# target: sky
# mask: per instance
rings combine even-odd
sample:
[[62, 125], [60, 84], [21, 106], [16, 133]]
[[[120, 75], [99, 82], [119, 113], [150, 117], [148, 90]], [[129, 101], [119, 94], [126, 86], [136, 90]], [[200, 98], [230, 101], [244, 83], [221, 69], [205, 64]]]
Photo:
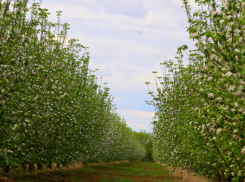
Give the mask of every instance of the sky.
[[[177, 62], [175, 58], [178, 47], [182, 45], [188, 45], [190, 51], [195, 49], [195, 42], [189, 38], [189, 34], [186, 28], [189, 26], [187, 16], [181, 0], [82, 0], [42, 0], [40, 8], [47, 8], [50, 14], [47, 20], [54, 23], [58, 21], [56, 11], [62, 11], [61, 16], [61, 24], [67, 23], [70, 24], [67, 36], [70, 38], [80, 39], [77, 43], [89, 48], [90, 62], [89, 68], [93, 70], [98, 69], [97, 73], [98, 79], [102, 74], [103, 80], [110, 89], [110, 93], [114, 99], [113, 104], [115, 104], [119, 115], [124, 117], [129, 127], [136, 131], [146, 130], [148, 132], [152, 132], [152, 124], [154, 113], [154, 107], [146, 104], [145, 100], [151, 101], [152, 97], [148, 93], [148, 88], [145, 82], [152, 82], [149, 86], [151, 91], [156, 91], [155, 79], [152, 71], [157, 71], [156, 76], [162, 76], [162, 68], [160, 64], [167, 60], [171, 60]], [[195, 0], [189, 0], [192, 9], [192, 13], [200, 8], [196, 5]], [[188, 56], [184, 56], [184, 64], [188, 63]], [[28, 7], [34, 2], [29, 0]]]

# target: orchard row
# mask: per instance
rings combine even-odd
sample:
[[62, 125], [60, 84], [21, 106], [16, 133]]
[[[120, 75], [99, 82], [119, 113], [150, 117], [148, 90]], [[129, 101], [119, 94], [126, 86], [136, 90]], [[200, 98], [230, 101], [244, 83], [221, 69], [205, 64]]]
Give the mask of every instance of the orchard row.
[[[82, 162], [97, 160], [107, 161], [130, 160], [141, 159], [145, 157], [145, 149], [134, 136], [132, 130], [126, 126], [125, 120], [115, 113], [115, 108], [112, 103], [112, 99], [108, 92], [109, 88], [98, 85], [96, 76], [88, 69], [89, 61], [89, 55], [85, 47], [80, 44], [76, 44], [77, 39], [71, 39], [68, 46], [65, 47], [63, 42], [54, 39], [54, 35], [50, 31], [52, 27], [58, 28], [57, 36], [65, 41], [69, 23], [61, 25], [59, 17], [61, 12], [57, 11], [58, 23], [52, 23], [47, 21], [48, 14], [47, 9], [41, 9], [39, 3], [34, 3], [31, 7], [31, 19], [28, 23], [26, 19], [26, 13], [30, 10], [27, 7], [28, 0], [21, 1], [15, 0], [13, 6], [13, 11], [10, 11], [11, 1], [0, 2], [0, 104], [0, 167], [4, 167], [7, 173], [10, 167], [16, 167], [21, 164], [29, 164], [29, 170], [32, 170], [35, 162], [40, 169], [44, 165], [51, 167], [51, 163], [63, 164], [72, 163], [77, 161]], [[83, 51], [81, 56], [77, 55], [81, 51]], [[37, 29], [38, 25], [42, 29]], [[63, 27], [62, 31], [59, 30]]]
[[183, 0], [183, 7], [185, 7], [190, 26], [188, 29], [191, 38], [196, 41], [197, 49], [190, 51], [189, 59], [190, 64], [185, 67], [183, 64], [183, 53], [188, 47], [184, 45], [178, 48], [178, 65], [171, 61], [166, 61], [161, 65], [171, 74], [166, 76], [166, 70], [162, 79], [159, 76], [160, 86], [157, 81], [157, 94], [153, 96], [153, 92], [148, 92], [154, 97], [150, 104], [156, 107], [156, 118], [154, 122], [154, 137], [153, 148], [155, 160], [176, 167], [190, 168], [202, 175], [206, 176], [211, 179], [242, 182], [245, 176], [245, 92], [244, 88], [245, 84], [245, 23], [244, 19], [245, 15], [245, 0], [230, 0], [219, 2], [212, 0], [198, 0], [194, 1], [203, 9], [193, 13], [192, 17], [190, 13], [190, 6], [187, 0]]

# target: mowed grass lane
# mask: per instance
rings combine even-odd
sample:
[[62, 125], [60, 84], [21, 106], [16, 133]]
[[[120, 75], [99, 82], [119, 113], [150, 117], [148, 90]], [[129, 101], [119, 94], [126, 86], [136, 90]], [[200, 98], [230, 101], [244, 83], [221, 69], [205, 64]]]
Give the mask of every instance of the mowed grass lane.
[[142, 182], [168, 182], [181, 181], [176, 178], [177, 177], [169, 176], [167, 171], [166, 170], [162, 165], [155, 163], [144, 162], [138, 161], [132, 161], [130, 162], [124, 162], [116, 164], [102, 165], [98, 165], [94, 166], [90, 165], [85, 168], [87, 174], [94, 176], [93, 180], [97, 180], [99, 182], [133, 182], [137, 181]]
[[92, 164], [88, 165], [84, 165], [82, 169], [81, 168], [77, 169], [77, 168], [72, 169], [61, 168], [58, 170], [40, 172], [33, 174], [24, 175], [18, 174], [10, 176], [9, 174], [3, 178], [0, 177], [0, 181], [23, 182], [68, 182], [176, 182], [181, 180], [176, 177], [169, 176], [167, 171], [165, 167], [159, 164], [139, 161], [130, 161], [126, 162], [103, 164], [98, 164], [94, 165]]

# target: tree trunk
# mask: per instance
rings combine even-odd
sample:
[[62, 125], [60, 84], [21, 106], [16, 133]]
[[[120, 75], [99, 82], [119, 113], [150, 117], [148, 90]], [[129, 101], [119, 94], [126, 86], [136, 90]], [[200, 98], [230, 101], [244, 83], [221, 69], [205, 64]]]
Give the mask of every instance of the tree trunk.
[[26, 163], [23, 163], [21, 164], [24, 171], [26, 171]]
[[46, 164], [47, 168], [52, 169], [52, 162], [50, 160], [47, 165]]
[[29, 166], [28, 171], [34, 171], [34, 163], [29, 163]]
[[240, 176], [238, 182], [244, 182], [244, 178], [245, 180], [244, 176]]
[[[245, 177], [244, 176], [240, 176], [238, 180], [238, 182], [244, 182]], [[228, 182], [232, 182], [233, 177], [231, 176], [228, 177]]]
[[39, 161], [37, 164], [37, 166], [38, 170], [42, 169], [43, 166], [42, 165]]
[[8, 166], [7, 164], [4, 168], [5, 173], [8, 173], [10, 168], [9, 164]]
[[63, 167], [67, 167], [68, 169], [68, 162], [63, 162], [62, 165]]

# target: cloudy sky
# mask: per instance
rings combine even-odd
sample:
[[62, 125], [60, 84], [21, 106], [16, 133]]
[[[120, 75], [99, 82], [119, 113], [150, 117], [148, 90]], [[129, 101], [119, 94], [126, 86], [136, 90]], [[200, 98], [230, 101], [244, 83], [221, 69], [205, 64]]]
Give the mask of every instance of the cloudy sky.
[[[117, 113], [126, 119], [128, 126], [137, 131], [144, 130], [151, 133], [152, 129], [151, 122], [154, 115], [154, 107], [146, 104], [144, 100], [153, 100], [148, 93], [148, 89], [144, 82], [151, 81], [150, 90], [155, 92], [156, 88], [154, 78], [152, 71], [158, 71], [158, 76], [162, 76], [162, 67], [159, 65], [166, 60], [172, 60], [176, 62], [175, 58], [178, 46], [186, 44], [190, 50], [195, 49], [195, 43], [189, 37], [189, 33], [185, 30], [188, 25], [187, 16], [180, 0], [82, 0], [42, 0], [41, 8], [47, 8], [51, 14], [48, 19], [50, 22], [57, 22], [56, 11], [62, 11], [61, 16], [61, 23], [69, 23], [68, 37], [79, 39], [79, 43], [87, 47], [91, 58], [90, 63], [90, 68], [94, 70], [98, 68], [97, 76], [103, 75], [103, 82], [109, 83], [107, 85], [110, 89], [110, 94], [115, 98], [114, 102], [117, 108]], [[194, 0], [189, 0], [193, 11], [199, 9]], [[184, 56], [184, 63], [187, 63], [187, 56]], [[30, 0], [28, 8], [34, 1]]]

